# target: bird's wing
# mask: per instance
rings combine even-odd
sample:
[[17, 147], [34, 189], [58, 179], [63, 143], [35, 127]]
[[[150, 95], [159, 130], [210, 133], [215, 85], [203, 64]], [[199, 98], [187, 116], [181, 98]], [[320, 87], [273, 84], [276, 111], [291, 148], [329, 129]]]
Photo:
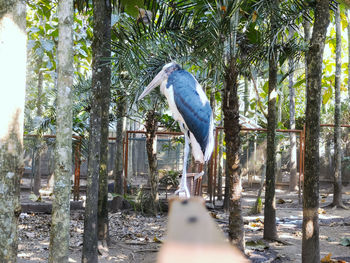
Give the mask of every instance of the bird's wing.
[[212, 116], [212, 110], [210, 106], [209, 102], [204, 93], [200, 95], [197, 90], [198, 83], [191, 74], [186, 71], [182, 70], [178, 70], [173, 72], [169, 77], [167, 83], [167, 87], [173, 86], [175, 104], [183, 118], [187, 127], [194, 136], [198, 142], [201, 147], [203, 153], [205, 152], [206, 146], [208, 142], [209, 135], [210, 123]]

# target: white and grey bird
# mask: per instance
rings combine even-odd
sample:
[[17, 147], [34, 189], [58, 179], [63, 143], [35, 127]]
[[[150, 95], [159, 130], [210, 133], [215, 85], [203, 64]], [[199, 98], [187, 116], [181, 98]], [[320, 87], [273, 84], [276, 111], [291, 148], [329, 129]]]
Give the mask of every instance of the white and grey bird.
[[[213, 118], [213, 113], [208, 100], [201, 86], [191, 73], [183, 69], [177, 64], [172, 62], [165, 65], [162, 69], [140, 95], [139, 100], [151, 92], [155, 87], [160, 86], [160, 91], [166, 96], [170, 110], [175, 120], [179, 122], [179, 126], [184, 134], [185, 140], [183, 171], [179, 188], [175, 193], [180, 195], [184, 193], [188, 199], [190, 195], [187, 185], [186, 178], [187, 161], [189, 150], [189, 143], [191, 143], [193, 156], [195, 160], [201, 163], [205, 163], [209, 161], [214, 148], [214, 140], [213, 131], [214, 127]], [[204, 175], [203, 170], [198, 176]]]

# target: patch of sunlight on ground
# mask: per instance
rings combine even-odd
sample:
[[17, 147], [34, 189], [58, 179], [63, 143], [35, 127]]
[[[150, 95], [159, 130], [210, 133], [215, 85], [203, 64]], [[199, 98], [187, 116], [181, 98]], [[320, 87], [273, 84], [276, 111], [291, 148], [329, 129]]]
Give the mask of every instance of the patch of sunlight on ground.
[[29, 258], [34, 254], [31, 252], [27, 253], [23, 252], [20, 253], [19, 252], [17, 256], [23, 258]]
[[244, 201], [248, 203], [253, 203], [254, 202], [255, 204], [256, 198], [254, 198], [244, 197]]
[[76, 263], [77, 261], [71, 258], [70, 259], [69, 257], [68, 262]]
[[124, 254], [120, 254], [122, 255], [119, 255], [115, 257], [114, 256], [112, 257], [108, 257], [109, 260], [114, 260], [114, 262], [125, 262], [126, 259], [128, 259], [128, 256]]
[[282, 233], [278, 235], [280, 239], [295, 239], [297, 240], [301, 238], [298, 238], [293, 235], [289, 233]]
[[28, 259], [33, 261], [36, 262], [41, 262], [46, 260], [43, 260], [43, 259], [36, 256], [33, 256], [33, 253], [27, 253], [21, 252], [23, 253], [19, 253], [17, 256], [20, 258]]
[[254, 221], [258, 219], [259, 219], [263, 220], [264, 218], [264, 216], [259, 216], [255, 215], [257, 216], [244, 216], [244, 219], [248, 220], [251, 221], [249, 220], [254, 220]]
[[339, 218], [343, 218], [342, 216], [338, 216], [330, 214], [326, 214], [328, 213], [324, 214], [319, 214], [319, 219], [332, 219]]

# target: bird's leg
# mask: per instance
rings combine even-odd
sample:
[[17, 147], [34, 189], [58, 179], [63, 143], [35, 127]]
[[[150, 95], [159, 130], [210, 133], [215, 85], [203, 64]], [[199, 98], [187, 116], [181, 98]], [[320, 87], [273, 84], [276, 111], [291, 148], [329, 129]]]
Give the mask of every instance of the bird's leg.
[[203, 171], [199, 173], [194, 176], [194, 180], [195, 180], [203, 176], [204, 175], [204, 171]]
[[180, 193], [185, 193], [186, 198], [190, 198], [190, 194], [187, 185], [187, 176], [186, 172], [187, 168], [187, 162], [189, 151], [189, 139], [186, 133], [185, 134], [185, 143], [184, 154], [183, 171], [181, 179], [179, 188], [175, 193], [175, 194], [179, 194], [180, 197]]
[[194, 176], [194, 180], [198, 179], [198, 178], [202, 177], [207, 169], [207, 162], [205, 162], [203, 166], [203, 164], [200, 165], [200, 169], [202, 169], [202, 171]]

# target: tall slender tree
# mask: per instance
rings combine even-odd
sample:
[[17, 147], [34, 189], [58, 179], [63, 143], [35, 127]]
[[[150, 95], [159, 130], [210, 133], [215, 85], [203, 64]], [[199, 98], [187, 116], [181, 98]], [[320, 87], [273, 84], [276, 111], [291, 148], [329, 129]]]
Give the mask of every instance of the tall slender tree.
[[125, 114], [126, 114], [125, 96], [123, 96], [120, 91], [118, 95], [117, 107], [117, 111], [116, 116], [117, 114], [116, 133], [116, 152], [114, 164], [115, 163], [113, 174], [114, 172], [114, 189], [115, 193], [122, 195], [124, 194], [124, 187], [123, 181], [124, 183], [123, 168], [123, 137], [125, 136], [126, 122]]
[[[277, 127], [276, 118], [277, 81], [278, 57], [275, 40], [275, 36], [271, 36], [270, 44], [271, 50], [269, 57], [269, 72], [268, 95], [268, 106], [267, 129], [267, 154], [266, 177], [265, 203], [264, 212], [264, 232], [263, 237], [270, 240], [277, 239], [276, 216], [275, 191], [276, 165], [276, 133], [275, 131]], [[277, 23], [276, 19], [272, 14], [271, 19], [271, 25], [272, 31], [276, 31]], [[279, 4], [277, 0], [273, 0], [273, 3], [276, 7]]]
[[302, 262], [309, 263], [320, 263], [319, 232], [318, 214], [319, 202], [319, 168], [320, 170], [319, 153], [320, 121], [321, 87], [322, 69], [322, 63], [327, 29], [329, 22], [329, 0], [317, 0], [314, 10], [314, 17], [315, 15], [313, 30], [307, 55], [307, 95], [305, 137], [305, 164], [304, 181], [303, 204], [303, 223], [302, 228], [303, 232], [302, 243]]
[[26, 8], [25, 1], [19, 0], [0, 0], [0, 78], [2, 95], [0, 97], [0, 109], [1, 113], [0, 124], [0, 224], [0, 256], [1, 262], [16, 262], [17, 257], [18, 241], [17, 225], [19, 215], [21, 211], [20, 200], [20, 177], [23, 171], [24, 166], [23, 159], [23, 120], [26, 77]]
[[151, 189], [150, 192], [150, 197], [148, 201], [147, 208], [148, 212], [152, 213], [152, 214], [156, 215], [158, 211], [158, 203], [159, 199], [158, 194], [158, 189], [159, 179], [157, 167], [157, 137], [156, 133], [158, 128], [158, 118], [157, 114], [154, 109], [149, 110], [146, 116], [146, 121], [145, 125], [146, 131], [146, 148], [149, 166], [148, 171], [148, 183]]
[[[297, 159], [296, 138], [296, 134], [292, 132], [291, 134], [290, 132], [290, 174], [289, 191], [293, 191], [297, 190], [298, 185], [297, 168]], [[293, 85], [294, 87], [294, 69], [295, 71], [294, 59], [290, 58], [288, 62], [289, 72], [289, 81], [288, 85], [289, 89], [289, 116], [290, 129], [295, 129], [295, 91]], [[289, 39], [293, 38], [294, 32], [294, 31], [293, 27], [289, 27]]]
[[[35, 168], [34, 175], [34, 181], [33, 190], [34, 194], [39, 195], [39, 191], [41, 187], [41, 154], [42, 150], [41, 147], [43, 142], [41, 138], [39, 137], [41, 135], [38, 135], [35, 139], [35, 149], [36, 149], [35, 153], [34, 168]], [[38, 79], [37, 91], [36, 112], [37, 117], [42, 117], [42, 104], [43, 82], [43, 73], [41, 69], [42, 63], [42, 58], [38, 59], [38, 67], [37, 71]]]
[[239, 149], [240, 145], [240, 137], [239, 112], [238, 83], [238, 69], [236, 63], [236, 58], [232, 58], [229, 65], [227, 67], [225, 74], [225, 86], [223, 100], [224, 124], [226, 147], [227, 168], [226, 175], [230, 183], [230, 187], [225, 187], [225, 192], [228, 191], [229, 203], [228, 201], [229, 221], [229, 235], [234, 244], [244, 251], [245, 246], [244, 235], [244, 226], [242, 213], [241, 200], [242, 189], [241, 185]]
[[241, 170], [240, 155], [240, 133], [239, 116], [238, 77], [239, 75], [238, 60], [240, 52], [237, 49], [237, 41], [238, 27], [240, 19], [240, 15], [238, 11], [239, 2], [235, 5], [230, 6], [230, 13], [232, 14], [228, 21], [232, 22], [227, 26], [232, 30], [225, 33], [229, 44], [227, 54], [224, 53], [227, 58], [224, 68], [224, 86], [222, 106], [224, 117], [224, 127], [226, 146], [226, 179], [225, 192], [226, 208], [229, 213], [229, 235], [231, 242], [244, 252], [245, 248], [245, 239], [241, 200], [242, 200]]
[[70, 179], [72, 172], [72, 99], [71, 92], [73, 84], [73, 33], [72, 29], [74, 13], [73, 12], [73, 0], [65, 0], [58, 3], [59, 33], [58, 47], [57, 54], [58, 59], [57, 98], [57, 105], [56, 116], [57, 129], [55, 155], [54, 196], [52, 207], [52, 220], [50, 238], [50, 247], [49, 262], [68, 262], [70, 229], [70, 196], [71, 186]]
[[93, 15], [94, 19], [93, 28], [94, 33], [92, 47], [92, 80], [91, 95], [93, 99], [91, 100], [90, 121], [89, 142], [88, 165], [85, 214], [84, 221], [84, 231], [82, 257], [82, 262], [97, 262], [98, 260], [98, 210], [98, 196], [99, 184], [100, 162], [101, 138], [101, 111], [102, 97], [101, 93], [104, 74], [101, 68], [103, 65], [103, 41], [104, 19], [100, 19], [99, 12], [101, 12], [99, 3], [104, 1], [93, 0]]
[[[350, 14], [349, 16], [350, 10], [347, 10], [346, 13], [348, 24], [347, 28], [348, 44], [348, 61], [350, 61]], [[350, 77], [348, 77], [348, 84], [347, 82], [348, 90], [348, 99], [350, 102]], [[348, 63], [348, 76], [350, 76], [350, 63]]]
[[342, 154], [341, 131], [341, 96], [340, 92], [341, 80], [341, 28], [340, 19], [341, 21], [340, 12], [340, 6], [338, 3], [335, 13], [336, 40], [336, 59], [335, 82], [335, 99], [334, 108], [335, 106], [334, 115], [334, 125], [335, 123], [334, 132], [334, 168], [333, 197], [333, 201], [329, 206], [336, 207], [340, 207], [345, 208], [342, 199], [342, 175], [341, 160]]
[[104, 1], [98, 1], [94, 2], [94, 17], [95, 23], [97, 23], [96, 27], [98, 27], [99, 31], [94, 33], [99, 40], [98, 46], [100, 55], [99, 68], [100, 72], [98, 75], [99, 80], [101, 83], [101, 130], [100, 167], [98, 201], [98, 231], [99, 249], [100, 253], [104, 253], [101, 251], [108, 251], [109, 236], [108, 211], [108, 155], [109, 133], [109, 118], [110, 96], [111, 72], [110, 63], [105, 59], [111, 56], [110, 46], [111, 40], [111, 1], [108, 0]]

